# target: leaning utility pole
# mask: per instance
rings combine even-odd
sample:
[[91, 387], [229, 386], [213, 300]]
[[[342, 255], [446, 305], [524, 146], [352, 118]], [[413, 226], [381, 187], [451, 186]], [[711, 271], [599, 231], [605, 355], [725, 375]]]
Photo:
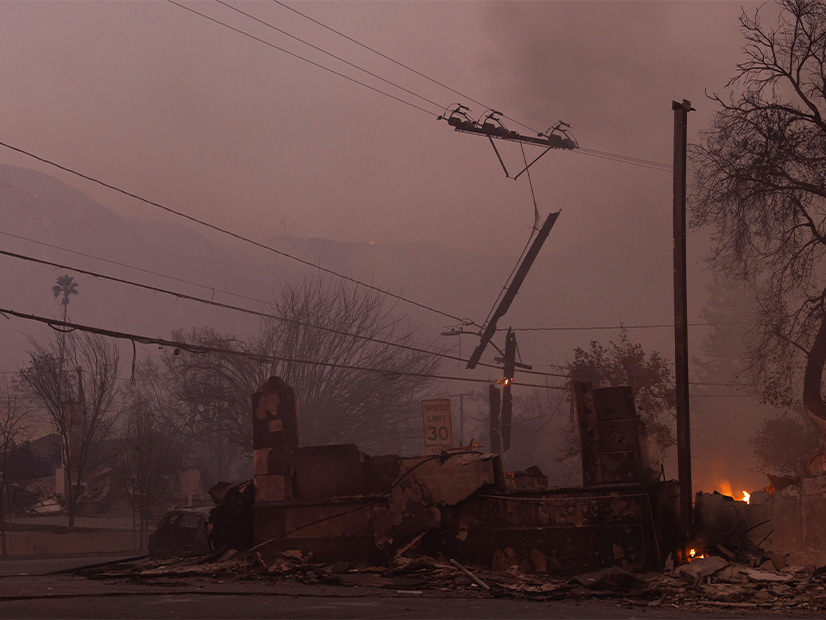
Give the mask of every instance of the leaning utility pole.
[[546, 219], [514, 274], [498, 306], [492, 314], [480, 336], [480, 342], [470, 357], [466, 367], [471, 370], [475, 368], [492, 337], [496, 333], [498, 320], [504, 316], [518, 293], [519, 289], [558, 217], [560, 212], [549, 213]]
[[673, 100], [674, 122], [673, 210], [674, 303], [676, 398], [677, 440], [678, 448], [678, 475], [680, 486], [680, 524], [683, 535], [688, 533], [692, 526], [692, 498], [689, 401], [688, 388], [687, 300], [686, 253], [686, 173], [687, 115], [692, 109], [690, 101], [684, 99], [682, 103]]

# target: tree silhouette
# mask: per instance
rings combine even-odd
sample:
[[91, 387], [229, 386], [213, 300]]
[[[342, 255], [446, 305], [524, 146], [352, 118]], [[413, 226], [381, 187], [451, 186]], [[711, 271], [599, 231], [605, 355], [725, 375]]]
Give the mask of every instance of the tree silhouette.
[[655, 432], [661, 453], [676, 443], [673, 431], [676, 403], [675, 388], [673, 382], [673, 365], [657, 351], [647, 353], [639, 343], [633, 342], [628, 337], [627, 330], [622, 328], [619, 341], [610, 341], [607, 348], [597, 341], [592, 341], [588, 350], [577, 347], [574, 352], [574, 360], [568, 364], [568, 371], [571, 379], [591, 382], [594, 388], [617, 386], [628, 386], [632, 388], [638, 413], [648, 429]]
[[62, 300], [59, 301], [63, 307], [63, 321], [65, 322], [67, 318], [67, 310], [71, 295], [78, 295], [78, 284], [72, 276], [66, 275], [58, 277], [55, 285], [53, 285], [52, 290], [55, 300], [62, 295]]
[[[29, 363], [20, 369], [20, 376], [31, 391], [45, 407], [52, 430], [61, 439], [54, 445], [64, 470], [66, 483], [64, 494], [70, 529], [74, 527], [78, 497], [92, 471], [102, 466], [105, 456], [100, 448], [109, 435], [116, 417], [115, 401], [119, 363], [118, 346], [100, 336], [72, 332], [60, 334], [59, 342], [52, 338], [40, 342], [30, 339]], [[76, 371], [71, 373], [64, 372], [64, 365]]]
[[712, 265], [735, 281], [749, 285], [759, 306], [757, 340], [752, 350], [750, 374], [764, 401], [787, 408], [800, 402], [817, 428], [826, 447], [826, 406], [822, 394], [822, 376], [826, 359], [826, 108], [826, 4], [811, 0], [781, 0], [779, 18], [763, 23], [759, 9], [752, 17], [744, 12], [740, 20], [745, 41], [745, 60], [738, 65], [735, 76], [727, 85], [728, 95], [711, 97], [720, 108], [700, 144], [691, 151], [696, 173], [692, 204], [694, 224], [709, 227], [715, 245], [710, 258]]

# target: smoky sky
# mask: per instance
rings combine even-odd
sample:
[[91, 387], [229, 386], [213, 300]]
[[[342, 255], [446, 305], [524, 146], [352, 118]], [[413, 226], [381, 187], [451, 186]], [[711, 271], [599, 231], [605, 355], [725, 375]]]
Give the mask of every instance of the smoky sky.
[[[458, 286], [418, 283], [415, 263], [389, 273], [376, 266], [377, 283], [461, 316], [484, 317], [523, 247], [534, 223], [534, 195], [539, 214], [563, 211], [506, 320], [513, 326], [663, 324], [672, 319], [672, 174], [571, 152], [551, 151], [517, 181], [507, 179], [487, 139], [457, 133], [436, 117], [452, 104], [464, 103], [478, 119], [489, 105], [525, 125], [504, 118], [507, 127], [531, 134], [564, 120], [582, 147], [669, 164], [673, 155], [673, 100], [690, 99], [689, 141], [696, 142], [717, 109], [705, 94], [723, 91], [744, 56], [738, 17], [761, 6], [752, 2], [361, 2], [286, 2], [294, 8], [453, 89], [414, 74], [342, 38], [270, 0], [226, 3], [413, 92], [399, 90], [211, 0], [180, 3], [225, 24], [220, 25], [166, 1], [98, 2], [0, 1], [0, 140], [260, 242], [279, 234], [347, 241], [401, 244], [432, 242], [505, 259], [489, 279], [477, 274], [475, 295], [458, 295]], [[149, 328], [135, 322], [155, 311], [164, 330], [180, 327], [180, 317], [196, 319], [183, 304], [171, 310], [156, 299], [136, 301], [131, 314], [98, 301], [104, 297], [89, 278], [71, 309], [84, 320], [130, 331]], [[170, 218], [162, 212], [0, 147], [0, 164], [34, 168], [78, 188], [120, 214], [143, 220]], [[519, 342], [526, 361], [539, 365], [564, 363], [573, 349], [607, 332], [573, 332], [537, 335]], [[689, 321], [696, 320], [704, 300], [698, 274], [705, 276], [703, 231], [689, 237]], [[18, 308], [27, 312], [54, 312], [51, 272], [14, 282], [42, 288], [42, 307]], [[181, 276], [183, 262], [193, 262], [194, 247], [166, 247], [169, 275]], [[667, 329], [633, 332], [647, 346], [668, 353], [673, 341]], [[523, 153], [516, 143], [496, 143], [511, 174], [523, 165]], [[337, 76], [290, 55], [298, 54], [347, 76]], [[404, 103], [352, 82], [352, 78], [388, 93]], [[770, 21], [777, 9], [769, 3], [760, 9]], [[232, 245], [229, 239], [212, 235], [211, 241]], [[705, 332], [694, 332], [694, 352]], [[424, 339], [438, 339], [439, 324]], [[58, 242], [75, 250], [71, 238]], [[255, 282], [266, 291], [272, 282]], [[539, 153], [526, 147], [525, 158]]]
[[[6, 2], [0, 4], [0, 69], [5, 95], [0, 102], [0, 139], [139, 194], [258, 239], [281, 233], [344, 240], [401, 243], [428, 240], [486, 252], [517, 254], [533, 223], [533, 203], [527, 179], [507, 180], [485, 138], [458, 134], [436, 118], [439, 108], [366, 75], [215, 2], [190, 3], [185, 6], [427, 109], [428, 114], [339, 77], [166, 2]], [[297, 2], [290, 6], [529, 126], [542, 131], [560, 119], [569, 123], [581, 146], [670, 164], [672, 143], [671, 99], [689, 98], [698, 110], [690, 118], [692, 140], [714, 112], [704, 93], [721, 89], [741, 58], [742, 39], [738, 27], [740, 2]], [[670, 174], [565, 152], [552, 152], [531, 170], [539, 212], [563, 210], [556, 248], [622, 232], [626, 241], [661, 244], [667, 256], [671, 183]], [[378, 57], [268, 0], [233, 4], [252, 15], [444, 106], [462, 101], [480, 116], [485, 108]], [[162, 215], [0, 148], [0, 162], [37, 168], [80, 186], [103, 203], [140, 219]], [[517, 144], [500, 145], [507, 166], [518, 171], [523, 157]]]

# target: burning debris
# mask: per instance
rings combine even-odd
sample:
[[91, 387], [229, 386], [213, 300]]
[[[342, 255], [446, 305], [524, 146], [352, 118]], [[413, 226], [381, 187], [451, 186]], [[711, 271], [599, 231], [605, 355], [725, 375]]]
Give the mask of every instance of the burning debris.
[[745, 492], [737, 498], [718, 492], [710, 494], [698, 493], [695, 498], [695, 527], [691, 538], [699, 547], [713, 551], [729, 559], [753, 565], [770, 559], [777, 569], [788, 563], [819, 566], [826, 565], [826, 550], [822, 547], [826, 532], [826, 475], [799, 479], [770, 476], [770, 484], [766, 489], [749, 493]]

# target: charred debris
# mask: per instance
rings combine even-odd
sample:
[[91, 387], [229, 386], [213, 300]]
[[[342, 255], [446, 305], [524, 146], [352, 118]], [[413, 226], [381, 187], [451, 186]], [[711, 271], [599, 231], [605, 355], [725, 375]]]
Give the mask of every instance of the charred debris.
[[697, 528], [686, 538], [679, 529], [679, 483], [661, 480], [661, 469], [648, 446], [653, 445], [637, 415], [630, 387], [594, 389], [587, 383], [573, 381], [572, 390], [580, 431], [584, 485], [553, 489], [538, 468], [506, 474], [499, 455], [463, 449], [416, 457], [365, 455], [355, 444], [299, 447], [297, 398], [291, 387], [273, 376], [252, 397], [255, 479], [239, 485], [221, 483], [209, 491], [216, 505], [206, 525], [210, 550], [180, 549], [177, 557], [172, 553], [131, 566], [94, 568], [87, 575], [143, 581], [171, 579], [287, 579], [305, 583], [386, 587], [401, 593], [421, 594], [426, 590], [471, 592], [475, 595], [537, 598], [618, 597], [631, 605], [748, 609], [765, 607], [811, 611], [826, 609], [826, 568], [790, 564], [788, 554], [766, 550], [753, 540], [773, 524], [753, 506], [722, 496], [697, 496]]

